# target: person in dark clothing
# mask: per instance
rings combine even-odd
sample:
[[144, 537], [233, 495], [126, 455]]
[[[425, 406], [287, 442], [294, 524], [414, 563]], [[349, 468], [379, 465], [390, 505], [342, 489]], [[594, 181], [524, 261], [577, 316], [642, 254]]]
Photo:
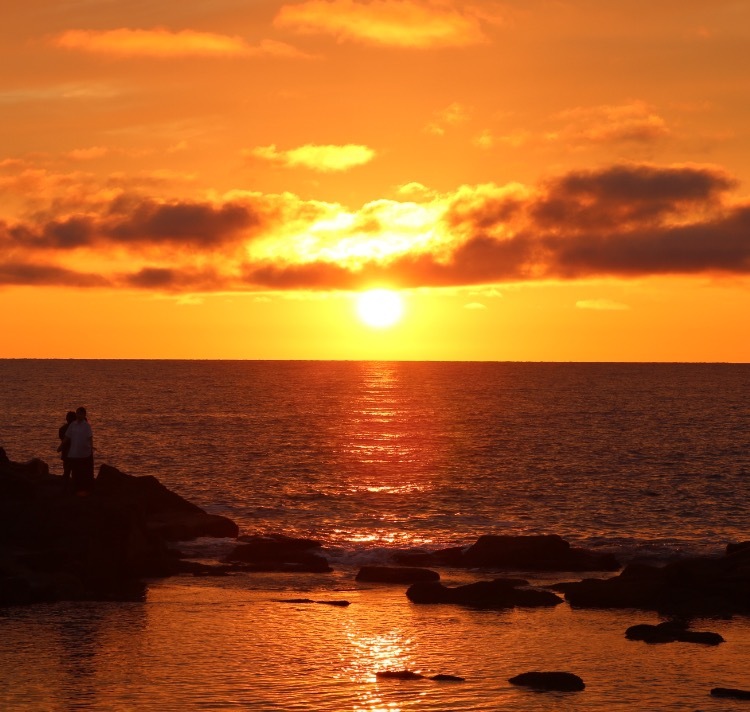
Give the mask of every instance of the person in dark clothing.
[[68, 425], [62, 447], [69, 446], [68, 459], [70, 459], [73, 490], [76, 495], [85, 495], [90, 493], [93, 489], [94, 484], [93, 435], [91, 427], [87, 419], [87, 413], [85, 407], [81, 406], [75, 412], [76, 419]]
[[61, 443], [57, 450], [61, 453], [61, 457], [63, 465], [63, 492], [67, 493], [71, 491], [71, 479], [72, 465], [68, 456], [68, 452], [70, 448], [70, 440], [66, 440], [66, 433], [69, 425], [76, 420], [76, 413], [73, 411], [68, 411], [66, 415], [66, 423], [60, 427], [58, 433]]

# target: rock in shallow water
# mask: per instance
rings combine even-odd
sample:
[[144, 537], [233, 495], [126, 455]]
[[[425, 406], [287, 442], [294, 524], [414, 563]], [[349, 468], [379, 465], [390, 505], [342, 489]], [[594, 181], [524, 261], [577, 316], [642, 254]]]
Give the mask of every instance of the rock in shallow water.
[[572, 673], [555, 671], [553, 672], [546, 672], [532, 671], [517, 675], [509, 679], [510, 684], [530, 687], [538, 690], [553, 691], [581, 691], [585, 689], [585, 684], [580, 677]]
[[707, 645], [717, 645], [725, 641], [719, 633], [688, 630], [685, 623], [673, 621], [668, 621], [657, 625], [641, 624], [632, 626], [627, 629], [625, 635], [629, 639], [654, 644], [676, 642], [689, 642]]
[[588, 579], [556, 585], [556, 589], [564, 592], [571, 606], [599, 608], [635, 608], [657, 611], [664, 614], [685, 617], [697, 617], [709, 615], [727, 615], [750, 612], [750, 548], [740, 547], [721, 557], [693, 557], [673, 562], [661, 567], [642, 565], [629, 565], [617, 576], [607, 579]]
[[467, 548], [457, 547], [431, 552], [417, 549], [396, 552], [393, 559], [400, 565], [425, 566], [447, 566], [465, 568], [485, 568], [499, 570], [538, 571], [617, 571], [621, 566], [613, 555], [600, 553], [586, 549], [571, 547], [569, 543], [557, 535], [498, 535], [490, 534], [479, 537], [476, 542]]
[[307, 539], [296, 539], [280, 535], [264, 536], [242, 537], [243, 543], [235, 547], [225, 559], [229, 562], [240, 562], [244, 564], [243, 570], [263, 572], [294, 572], [325, 573], [333, 571], [326, 558], [312, 550], [320, 549], [320, 542]]
[[552, 592], [533, 589], [516, 588], [522, 580], [514, 579], [497, 579], [492, 581], [482, 581], [450, 588], [438, 582], [422, 582], [413, 584], [406, 592], [407, 598], [415, 604], [435, 604], [448, 603], [483, 608], [540, 607], [556, 606], [564, 601]]
[[710, 691], [710, 695], [715, 697], [745, 700], [750, 700], [750, 691], [733, 688], [725, 688], [717, 687], [719, 688], [714, 688]]
[[407, 670], [388, 670], [376, 672], [376, 677], [380, 679], [417, 680], [425, 679], [423, 675]]

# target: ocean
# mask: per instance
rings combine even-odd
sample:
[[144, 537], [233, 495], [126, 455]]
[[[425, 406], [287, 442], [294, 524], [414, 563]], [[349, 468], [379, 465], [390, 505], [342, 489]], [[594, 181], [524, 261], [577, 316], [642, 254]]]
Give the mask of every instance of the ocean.
[[[0, 360], [0, 444], [14, 461], [43, 458], [58, 475], [57, 432], [66, 411], [85, 404], [94, 433], [97, 459], [132, 475], [155, 475], [163, 484], [211, 512], [232, 517], [244, 533], [277, 533], [321, 539], [333, 574], [241, 574], [219, 579], [180, 577], [151, 582], [146, 603], [66, 603], [0, 610], [0, 708], [24, 710], [230, 709], [299, 711], [524, 710], [742, 710], [742, 703], [708, 697], [710, 687], [750, 687], [750, 622], [743, 618], [697, 622], [695, 628], [719, 631], [728, 641], [715, 649], [679, 644], [656, 646], [625, 640], [623, 630], [634, 623], [659, 621], [654, 614], [631, 611], [586, 611], [562, 605], [550, 610], [481, 611], [409, 604], [401, 587], [356, 583], [353, 576], [362, 564], [387, 563], [395, 550], [467, 545], [484, 533], [558, 534], [575, 544], [616, 554], [622, 561], [664, 562], [683, 555], [720, 553], [728, 542], [750, 539], [750, 365], [698, 364]], [[530, 669], [564, 669], [581, 675], [588, 686], [583, 693], [533, 693], [508, 685], [507, 678]], [[400, 669], [465, 676], [465, 683], [375, 680], [377, 670]], [[198, 559], [220, 558], [230, 542], [201, 540], [185, 547]], [[350, 600], [349, 608], [281, 603], [278, 599]], [[477, 572], [442, 571], [447, 584], [479, 579]], [[545, 575], [533, 579], [541, 584], [574, 578], [576, 574]]]

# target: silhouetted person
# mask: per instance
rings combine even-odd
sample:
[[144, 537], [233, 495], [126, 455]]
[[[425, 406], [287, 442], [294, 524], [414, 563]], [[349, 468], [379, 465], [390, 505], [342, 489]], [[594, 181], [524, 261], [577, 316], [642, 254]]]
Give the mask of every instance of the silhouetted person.
[[68, 425], [63, 442], [63, 448], [68, 442], [68, 458], [71, 468], [73, 490], [75, 494], [88, 494], [93, 488], [94, 474], [93, 451], [93, 435], [92, 430], [86, 418], [86, 411], [85, 407], [79, 407], [75, 413], [76, 419]]
[[60, 427], [58, 432], [61, 443], [57, 450], [61, 453], [61, 457], [63, 465], [63, 492], [67, 493], [71, 491], [71, 466], [68, 455], [70, 441], [66, 441], [65, 437], [69, 425], [76, 420], [76, 413], [73, 411], [68, 411], [66, 415], [66, 423]]

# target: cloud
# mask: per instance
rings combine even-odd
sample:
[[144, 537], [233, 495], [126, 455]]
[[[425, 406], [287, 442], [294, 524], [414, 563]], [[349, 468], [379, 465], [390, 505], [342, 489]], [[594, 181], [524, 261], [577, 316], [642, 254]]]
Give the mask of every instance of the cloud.
[[336, 145], [318, 145], [308, 144], [300, 147], [280, 152], [275, 145], [264, 146], [244, 151], [242, 155], [279, 164], [288, 167], [301, 167], [320, 172], [342, 172], [369, 162], [375, 157], [375, 151], [367, 146], [350, 144], [340, 146]]
[[321, 259], [303, 264], [254, 265], [244, 270], [247, 282], [272, 289], [321, 289], [323, 284], [333, 289], [348, 289], [365, 282], [386, 281], [402, 287], [481, 285], [533, 280], [586, 278], [600, 276], [627, 278], [638, 276], [724, 273], [750, 275], [750, 205], [725, 204], [721, 199], [736, 182], [717, 168], [688, 166], [662, 167], [626, 164], [592, 171], [572, 172], [552, 180], [533, 191], [516, 186], [465, 186], [451, 196], [442, 196], [442, 211], [433, 231], [450, 235], [453, 242], [438, 241], [430, 248], [397, 253], [347, 266], [346, 262]]
[[107, 147], [97, 146], [93, 146], [85, 149], [73, 149], [65, 155], [72, 160], [77, 161], [85, 161], [94, 160], [105, 156], [111, 151]]
[[98, 215], [76, 214], [63, 218], [52, 218], [40, 224], [26, 223], [12, 225], [0, 222], [0, 245], [37, 250], [69, 250], [81, 248], [94, 248], [103, 243], [117, 244], [134, 247], [145, 246], [169, 246], [190, 250], [198, 249], [205, 250], [213, 249], [242, 240], [250, 240], [262, 219], [251, 205], [229, 202], [219, 205], [189, 201], [162, 203], [133, 196], [122, 195], [109, 203]]
[[486, 310], [487, 306], [481, 303], [477, 302], [472, 302], [464, 305], [464, 309], [473, 311], [476, 310]]
[[443, 136], [449, 128], [464, 123], [470, 119], [470, 110], [459, 103], [455, 102], [444, 109], [438, 112], [433, 120], [425, 128], [425, 132], [438, 136]]
[[83, 288], [104, 287], [112, 285], [109, 280], [97, 274], [86, 274], [55, 265], [8, 261], [10, 262], [0, 262], [0, 286], [63, 286]]
[[628, 305], [605, 299], [597, 299], [595, 300], [580, 300], [576, 302], [576, 307], [580, 309], [589, 310], [616, 311], [630, 310]]
[[266, 40], [255, 46], [249, 44], [241, 37], [189, 30], [173, 31], [165, 28], [143, 29], [120, 28], [111, 30], [69, 30], [58, 35], [53, 40], [53, 44], [60, 48], [121, 57], [145, 57], [168, 58], [189, 56], [210, 57], [245, 56], [306, 57], [304, 53], [287, 44], [270, 40]]
[[[750, 205], [733, 194], [738, 182], [718, 167], [693, 165], [663, 166], [629, 163], [557, 175], [537, 185], [467, 185], [445, 194], [414, 186], [407, 193], [418, 193], [419, 201], [376, 200], [352, 210], [335, 203], [305, 200], [291, 193], [265, 194], [236, 191], [211, 201], [190, 200], [164, 201], [125, 192], [106, 202], [97, 196], [90, 204], [63, 201], [29, 213], [24, 220], [0, 222], [0, 252], [9, 263], [21, 265], [16, 278], [6, 269], [4, 283], [108, 285], [161, 292], [188, 293], [219, 291], [318, 291], [360, 289], [364, 284], [387, 283], [397, 287], [469, 287], [480, 303], [497, 294], [496, 285], [537, 280], [646, 277], [656, 275], [750, 275]], [[582, 300], [578, 308], [616, 308], [603, 300]], [[70, 267], [97, 264], [96, 278]], [[123, 259], [131, 271], [122, 274]], [[72, 189], [64, 182], [59, 190]]]
[[569, 146], [603, 143], [651, 143], [672, 135], [665, 120], [657, 114], [653, 107], [642, 101], [634, 101], [626, 104], [573, 108], [560, 113], [554, 118], [563, 124], [555, 130], [548, 132], [544, 137], [549, 141], [561, 142]]
[[276, 26], [304, 33], [323, 33], [332, 35], [339, 41], [353, 41], [369, 44], [409, 48], [460, 47], [486, 42], [486, 37], [482, 28], [482, 24], [499, 24], [500, 17], [481, 10], [470, 3], [455, 6], [451, 3], [423, 0], [372, 0], [368, 2], [356, 0], [308, 0], [298, 4], [282, 6], [274, 21]]
[[70, 83], [43, 87], [25, 88], [0, 92], [0, 104], [11, 104], [42, 101], [47, 101], [101, 99], [110, 99], [120, 95], [122, 91], [106, 84], [76, 84]]

